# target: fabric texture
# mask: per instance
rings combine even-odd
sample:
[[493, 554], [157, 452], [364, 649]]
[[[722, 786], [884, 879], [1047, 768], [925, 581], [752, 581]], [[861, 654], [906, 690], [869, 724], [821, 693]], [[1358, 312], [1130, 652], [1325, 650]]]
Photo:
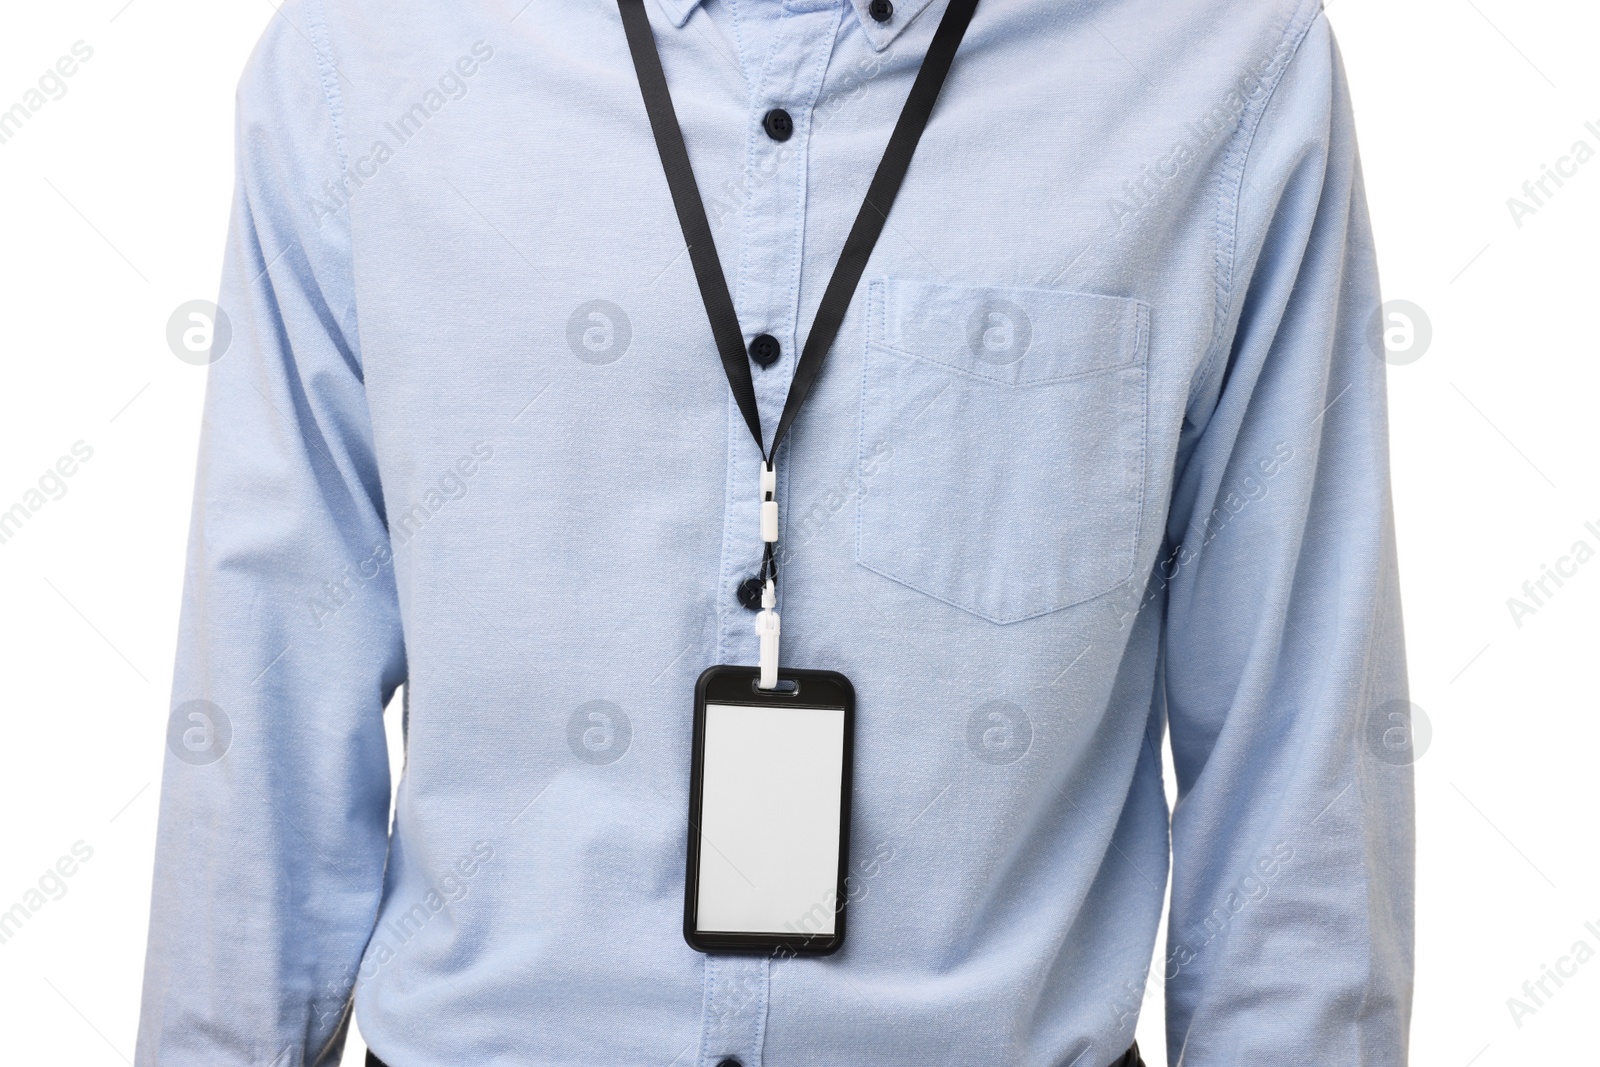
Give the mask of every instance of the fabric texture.
[[[612, 0], [288, 0], [273, 17], [238, 86], [236, 194], [219, 301], [232, 341], [210, 368], [160, 818], [137, 1067], [280, 1067], [336, 1063], [351, 1019], [390, 1066], [826, 1067], [950, 1064], [1095, 1067], [1125, 1054], [1147, 998], [1164, 988], [1170, 1063], [1187, 1067], [1405, 1064], [1412, 977], [1412, 771], [1391, 737], [1408, 707], [1386, 454], [1384, 360], [1371, 328], [1380, 298], [1347, 84], [1316, 0], [981, 0], [820, 379], [778, 455], [783, 666], [842, 671], [857, 690], [848, 939], [836, 956], [794, 959], [699, 955], [681, 937], [692, 687], [707, 665], [756, 663], [757, 635], [736, 590], [759, 567], [758, 455], [721, 369]], [[903, 0], [879, 23], [862, 0], [649, 0], [650, 18], [745, 338], [772, 335], [782, 355], [753, 374], [763, 427], [774, 427], [811, 317], [944, 5]], [[403, 684], [404, 766], [388, 767], [383, 712]], [[793, 116], [793, 136], [774, 141], [761, 121], [776, 106]], [[1178, 804], [1168, 811], [1161, 750], [1170, 740]], [[1155, 943], [1170, 886], [1169, 939]]]

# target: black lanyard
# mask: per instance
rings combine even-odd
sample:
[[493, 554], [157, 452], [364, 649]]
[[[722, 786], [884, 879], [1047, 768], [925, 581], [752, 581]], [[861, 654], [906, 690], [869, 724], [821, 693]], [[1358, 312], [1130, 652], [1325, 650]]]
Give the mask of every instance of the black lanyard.
[[[779, 447], [816, 380], [887, 218], [960, 43], [978, 0], [950, 0], [916, 77], [820, 303], [797, 364], [770, 450], [765, 446], [753, 381], [742, 333], [686, 149], [643, 0], [617, 0], [648, 115], [715, 340], [730, 387], [769, 472]], [[762, 565], [761, 579], [777, 576], [770, 541]]]

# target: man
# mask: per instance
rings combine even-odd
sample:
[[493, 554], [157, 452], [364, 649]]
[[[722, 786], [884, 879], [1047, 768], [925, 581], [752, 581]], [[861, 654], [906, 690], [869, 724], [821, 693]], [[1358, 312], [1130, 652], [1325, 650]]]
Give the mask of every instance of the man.
[[[1405, 1063], [1412, 963], [1410, 770], [1378, 743], [1406, 697], [1389, 495], [1377, 282], [1346, 83], [1316, 0], [1203, 0], [1197, 3], [916, 0], [459, 0], [291, 0], [272, 21], [239, 87], [238, 186], [220, 305], [235, 339], [211, 370], [173, 706], [202, 733], [166, 767], [138, 1064], [165, 1067], [335, 1063], [353, 1009], [377, 1059], [391, 1067], [463, 1065], [1104, 1065], [1136, 1061], [1129, 1049], [1146, 987], [1164, 986], [1170, 1061], [1190, 1067]], [[834, 955], [697, 951], [684, 921], [698, 676], [713, 664], [754, 669], [766, 640], [779, 667], [838, 671], [855, 687], [843, 943]], [[391, 829], [382, 710], [404, 683], [406, 755]], [[1168, 818], [1159, 751], [1168, 730], [1179, 801]], [[1150, 968], [1170, 866], [1170, 937]], [[904, 183], [875, 201], [867, 188], [899, 161]], [[772, 444], [792, 391], [804, 401], [780, 447]], [[871, 256], [835, 268], [855, 226]], [[675, 129], [691, 166], [673, 169]]]

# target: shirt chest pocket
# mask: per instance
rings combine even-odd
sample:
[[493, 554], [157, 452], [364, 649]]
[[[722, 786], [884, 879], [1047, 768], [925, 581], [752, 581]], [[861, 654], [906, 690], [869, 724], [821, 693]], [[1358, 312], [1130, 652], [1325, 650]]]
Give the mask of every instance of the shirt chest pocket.
[[878, 574], [995, 623], [1012, 623], [1068, 607], [1108, 592], [1130, 578], [1137, 548], [1145, 475], [1148, 306], [1137, 300], [1052, 290], [953, 286], [889, 278], [871, 283], [869, 337], [862, 390], [857, 561]]

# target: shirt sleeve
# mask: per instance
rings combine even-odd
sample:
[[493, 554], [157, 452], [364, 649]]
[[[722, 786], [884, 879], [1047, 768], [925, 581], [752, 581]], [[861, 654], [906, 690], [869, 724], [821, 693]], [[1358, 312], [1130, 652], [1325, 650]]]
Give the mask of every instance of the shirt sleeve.
[[1413, 804], [1407, 692], [1387, 462], [1385, 362], [1371, 335], [1380, 295], [1344, 72], [1326, 18], [1318, 15], [1303, 37], [1253, 131], [1222, 216], [1233, 271], [1212, 365], [1196, 380], [1168, 530], [1171, 551], [1158, 576], [1165, 585], [1164, 697], [1178, 786], [1173, 820], [1173, 878], [1165, 977], [1169, 1061], [1187, 1067], [1405, 1064], [1412, 977]]
[[137, 1055], [138, 1067], [215, 1067], [337, 1063], [343, 1042], [350, 990], [378, 908], [386, 860], [389, 777], [382, 712], [405, 672], [397, 602], [357, 338], [348, 213], [336, 207], [343, 157], [335, 122], [336, 77], [312, 5], [291, 0], [272, 19], [241, 80], [237, 98], [237, 176], [212, 354], [232, 335], [209, 371], [165, 763]]

